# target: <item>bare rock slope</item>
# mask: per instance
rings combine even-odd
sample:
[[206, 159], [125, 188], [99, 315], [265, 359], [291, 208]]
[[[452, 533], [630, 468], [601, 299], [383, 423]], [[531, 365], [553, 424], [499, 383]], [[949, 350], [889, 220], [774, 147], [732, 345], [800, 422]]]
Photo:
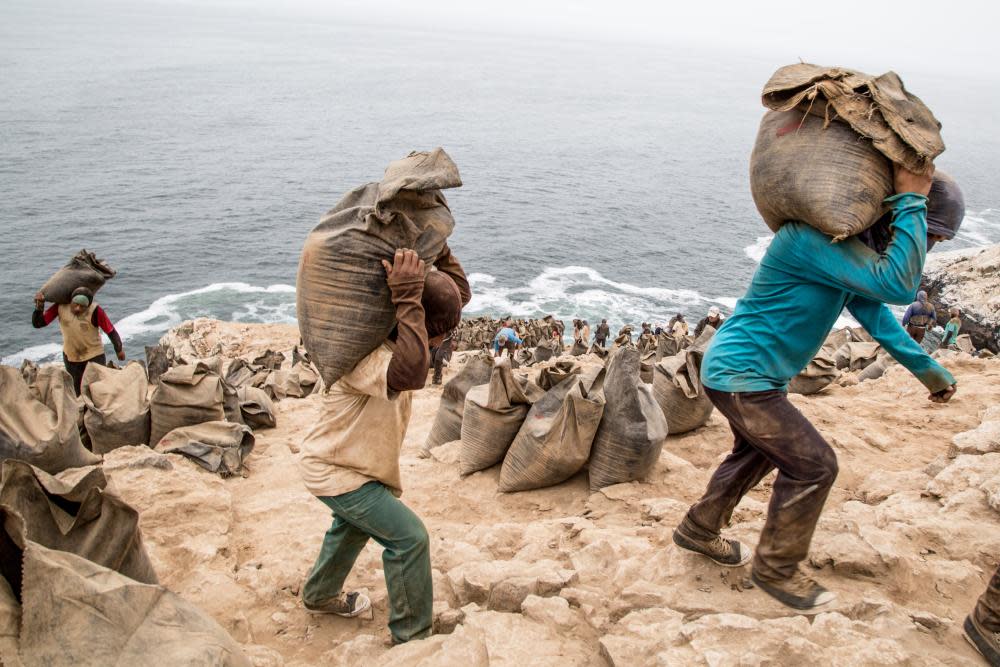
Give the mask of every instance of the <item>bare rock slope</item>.
[[[423, 519], [431, 533], [437, 636], [391, 649], [388, 645], [386, 594], [378, 545], [368, 544], [347, 584], [368, 591], [374, 602], [373, 620], [309, 615], [297, 596], [331, 519], [328, 510], [301, 487], [294, 457], [320, 406], [321, 396], [279, 402], [278, 428], [258, 431], [247, 477], [222, 480], [182, 458], [135, 446], [110, 453], [105, 464], [119, 493], [140, 510], [144, 538], [162, 582], [208, 612], [242, 644], [256, 665], [682, 665], [964, 665], [979, 659], [961, 636], [961, 624], [995, 568], [1000, 550], [1000, 454], [997, 443], [1000, 395], [1000, 361], [948, 352], [942, 362], [958, 377], [960, 392], [949, 405], [931, 404], [924, 388], [901, 368], [891, 368], [882, 379], [791, 399], [814, 422], [838, 453], [841, 472], [817, 530], [808, 566], [840, 597], [837, 609], [810, 619], [793, 614], [750, 585], [747, 569], [727, 570], [675, 549], [670, 533], [732, 442], [725, 421], [716, 414], [704, 428], [668, 440], [649, 480], [589, 492], [585, 472], [553, 488], [508, 495], [497, 493], [498, 468], [460, 478], [452, 445], [445, 445], [426, 460], [417, 456], [433, 421], [441, 389], [429, 387], [417, 393], [402, 459], [404, 499]], [[200, 339], [218, 342], [248, 335], [256, 348], [284, 349], [295, 331], [208, 322], [200, 325]], [[762, 526], [773, 475], [753, 490], [735, 511], [730, 534], [753, 544]]]

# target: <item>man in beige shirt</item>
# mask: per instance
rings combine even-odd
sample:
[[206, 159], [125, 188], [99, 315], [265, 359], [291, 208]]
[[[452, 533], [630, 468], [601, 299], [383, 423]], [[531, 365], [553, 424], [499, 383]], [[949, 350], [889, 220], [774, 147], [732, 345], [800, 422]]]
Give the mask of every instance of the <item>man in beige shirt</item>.
[[446, 246], [431, 272], [425, 276], [425, 264], [413, 250], [397, 250], [392, 264], [383, 260], [397, 321], [396, 331], [385, 342], [327, 390], [317, 423], [302, 444], [299, 467], [306, 488], [331, 509], [335, 520], [325, 536], [319, 556], [301, 592], [305, 607], [312, 612], [356, 616], [370, 608], [370, 599], [356, 592], [345, 592], [342, 587], [356, 559], [370, 538], [384, 547], [383, 562], [389, 601], [389, 627], [394, 644], [425, 637], [431, 633], [433, 596], [428, 533], [420, 519], [397, 498], [403, 493], [398, 460], [411, 412], [411, 392], [425, 386], [429, 365], [429, 346], [437, 343], [460, 323], [461, 309], [472, 297], [463, 269]]

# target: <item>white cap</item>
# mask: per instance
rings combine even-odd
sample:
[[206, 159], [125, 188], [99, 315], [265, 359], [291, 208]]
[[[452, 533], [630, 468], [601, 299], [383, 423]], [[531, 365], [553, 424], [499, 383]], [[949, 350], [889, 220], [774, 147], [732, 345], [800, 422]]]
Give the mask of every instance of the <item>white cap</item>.
[[721, 313], [720, 312], [719, 308], [715, 306], [711, 306], [708, 311], [709, 316], [717, 316]]

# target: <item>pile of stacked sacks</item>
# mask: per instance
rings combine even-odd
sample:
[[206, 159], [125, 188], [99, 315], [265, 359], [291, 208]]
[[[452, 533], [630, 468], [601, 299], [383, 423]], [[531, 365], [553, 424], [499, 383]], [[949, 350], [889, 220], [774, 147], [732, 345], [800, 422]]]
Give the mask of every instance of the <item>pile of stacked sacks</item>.
[[[201, 611], [160, 585], [143, 543], [137, 511], [113, 492], [100, 455], [117, 447], [149, 443], [151, 426], [162, 426], [153, 419], [145, 368], [135, 361], [120, 370], [91, 364], [86, 372], [82, 397], [76, 397], [71, 377], [61, 366], [0, 367], [0, 541], [4, 546], [0, 566], [0, 654], [5, 665], [141, 664], [154, 654], [169, 663], [186, 664], [250, 665], [249, 661], [222, 627]], [[235, 456], [208, 440], [195, 449], [190, 442], [179, 450], [207, 467], [214, 458], [217, 472], [237, 468], [253, 440], [246, 425], [224, 421], [227, 395], [222, 378], [200, 364], [176, 367], [176, 377], [192, 380], [173, 396], [213, 396], [219, 419], [198, 426], [220, 424], [242, 433]], [[171, 451], [181, 427], [162, 438], [158, 450]], [[168, 411], [197, 415], [204, 406], [169, 405]], [[169, 460], [158, 456], [155, 465], [171, 465]], [[88, 437], [93, 451], [83, 445]]]
[[[505, 319], [494, 319], [487, 316], [463, 319], [453, 335], [453, 351], [485, 350], [491, 347], [495, 335], [504, 325]], [[531, 353], [532, 348], [542, 347], [556, 352], [551, 344], [554, 331], [558, 331], [560, 340], [565, 333], [565, 324], [551, 315], [547, 315], [543, 318], [514, 320], [512, 328], [523, 341], [524, 351]]]
[[525, 491], [562, 483], [587, 466], [591, 490], [644, 478], [658, 459], [667, 434], [680, 434], [705, 425], [713, 411], [699, 380], [701, 359], [715, 331], [709, 327], [692, 346], [666, 358], [646, 360], [634, 343], [617, 344], [605, 358], [561, 356], [531, 369], [515, 369], [506, 354], [496, 359], [486, 352], [468, 357], [462, 370], [445, 385], [437, 415], [424, 449], [425, 456], [442, 446], [454, 452], [461, 473], [465, 476], [500, 464], [499, 489], [505, 492]]

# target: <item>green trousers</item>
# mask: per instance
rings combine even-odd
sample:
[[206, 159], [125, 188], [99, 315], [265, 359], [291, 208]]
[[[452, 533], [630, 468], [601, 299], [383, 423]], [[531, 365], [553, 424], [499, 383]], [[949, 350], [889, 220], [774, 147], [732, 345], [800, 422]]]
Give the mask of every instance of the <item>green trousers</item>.
[[317, 498], [332, 510], [335, 519], [324, 538], [320, 553], [303, 588], [303, 599], [310, 604], [319, 604], [342, 593], [344, 583], [358, 556], [371, 537], [384, 548], [382, 557], [389, 602], [389, 628], [395, 644], [429, 636], [431, 632], [433, 596], [428, 533], [421, 520], [380, 482], [369, 482], [358, 489], [341, 495]]

